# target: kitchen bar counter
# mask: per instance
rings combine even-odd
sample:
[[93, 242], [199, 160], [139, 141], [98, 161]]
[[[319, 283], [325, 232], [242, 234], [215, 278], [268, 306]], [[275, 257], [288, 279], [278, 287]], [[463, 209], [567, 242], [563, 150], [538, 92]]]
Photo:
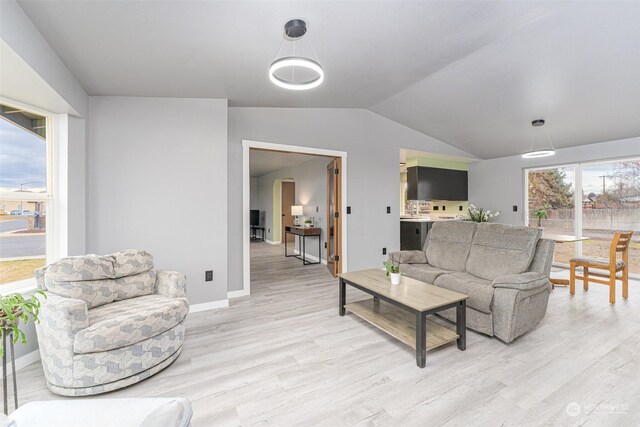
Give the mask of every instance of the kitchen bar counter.
[[421, 217], [423, 218], [417, 217], [401, 217], [400, 220], [402, 222], [430, 222], [443, 221], [447, 221], [458, 220], [458, 218], [429, 218]]

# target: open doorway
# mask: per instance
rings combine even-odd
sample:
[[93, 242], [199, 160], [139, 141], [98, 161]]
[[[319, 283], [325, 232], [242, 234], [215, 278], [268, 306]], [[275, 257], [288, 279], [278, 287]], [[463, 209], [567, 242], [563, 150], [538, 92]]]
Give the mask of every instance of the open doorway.
[[318, 265], [310, 268], [320, 269], [335, 276], [346, 269], [346, 220], [342, 212], [346, 197], [346, 153], [325, 150], [248, 141], [243, 141], [244, 236], [243, 241], [243, 256], [244, 288], [242, 294], [248, 294], [251, 286], [251, 260], [262, 260], [271, 267], [281, 270], [291, 267]]

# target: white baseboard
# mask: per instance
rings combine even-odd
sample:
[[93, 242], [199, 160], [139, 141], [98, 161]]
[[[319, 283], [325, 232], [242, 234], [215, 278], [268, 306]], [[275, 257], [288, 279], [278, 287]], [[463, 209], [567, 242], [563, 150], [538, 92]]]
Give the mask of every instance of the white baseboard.
[[[39, 350], [35, 350], [22, 356], [16, 359], [15, 362], [16, 372], [28, 366], [33, 363], [37, 362], [41, 359]], [[8, 374], [11, 375], [11, 366], [9, 361], [7, 361]], [[0, 365], [0, 376], [2, 373], [2, 368]], [[7, 348], [6, 351], [10, 351]]]
[[190, 306], [189, 313], [194, 313], [211, 310], [221, 308], [225, 308], [229, 306], [229, 302], [227, 298], [223, 300], [221, 300], [204, 303], [196, 304]]
[[268, 244], [275, 245], [281, 244], [281, 241], [276, 241], [268, 240], [269, 239], [265, 240]]
[[250, 295], [250, 292], [244, 289], [240, 289], [242, 290], [228, 291], [227, 293], [227, 297], [230, 299], [245, 296]]

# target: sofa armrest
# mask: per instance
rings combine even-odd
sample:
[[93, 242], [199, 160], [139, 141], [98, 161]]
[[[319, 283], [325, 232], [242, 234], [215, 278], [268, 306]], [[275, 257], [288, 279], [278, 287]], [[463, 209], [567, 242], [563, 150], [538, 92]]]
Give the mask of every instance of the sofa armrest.
[[43, 300], [39, 315], [40, 322], [48, 323], [57, 329], [61, 329], [73, 335], [89, 326], [88, 306], [86, 302], [78, 299], [68, 298], [47, 292], [47, 298]]
[[533, 272], [524, 272], [526, 273], [507, 275], [496, 278], [493, 282], [493, 288], [505, 288], [526, 291], [550, 286], [549, 276], [543, 273]]
[[64, 297], [47, 292], [47, 299], [43, 301], [39, 313], [39, 321], [35, 324], [44, 373], [49, 383], [65, 387], [72, 387], [74, 380], [73, 372], [74, 354], [73, 348], [76, 335], [80, 331], [86, 329], [89, 325], [88, 305], [85, 301]]
[[422, 251], [416, 250], [406, 250], [402, 251], [393, 252], [389, 254], [389, 259], [397, 264], [426, 264], [427, 260], [426, 253]]
[[161, 295], [173, 298], [186, 298], [186, 276], [180, 272], [172, 271], [156, 271], [156, 285], [157, 293]]

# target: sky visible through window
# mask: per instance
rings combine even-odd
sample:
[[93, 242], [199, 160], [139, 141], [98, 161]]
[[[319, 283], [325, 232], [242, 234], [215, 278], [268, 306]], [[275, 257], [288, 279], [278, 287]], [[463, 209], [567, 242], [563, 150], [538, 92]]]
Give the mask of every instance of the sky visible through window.
[[13, 191], [21, 189], [31, 191], [45, 191], [46, 187], [46, 141], [10, 122], [0, 117], [0, 191]]

